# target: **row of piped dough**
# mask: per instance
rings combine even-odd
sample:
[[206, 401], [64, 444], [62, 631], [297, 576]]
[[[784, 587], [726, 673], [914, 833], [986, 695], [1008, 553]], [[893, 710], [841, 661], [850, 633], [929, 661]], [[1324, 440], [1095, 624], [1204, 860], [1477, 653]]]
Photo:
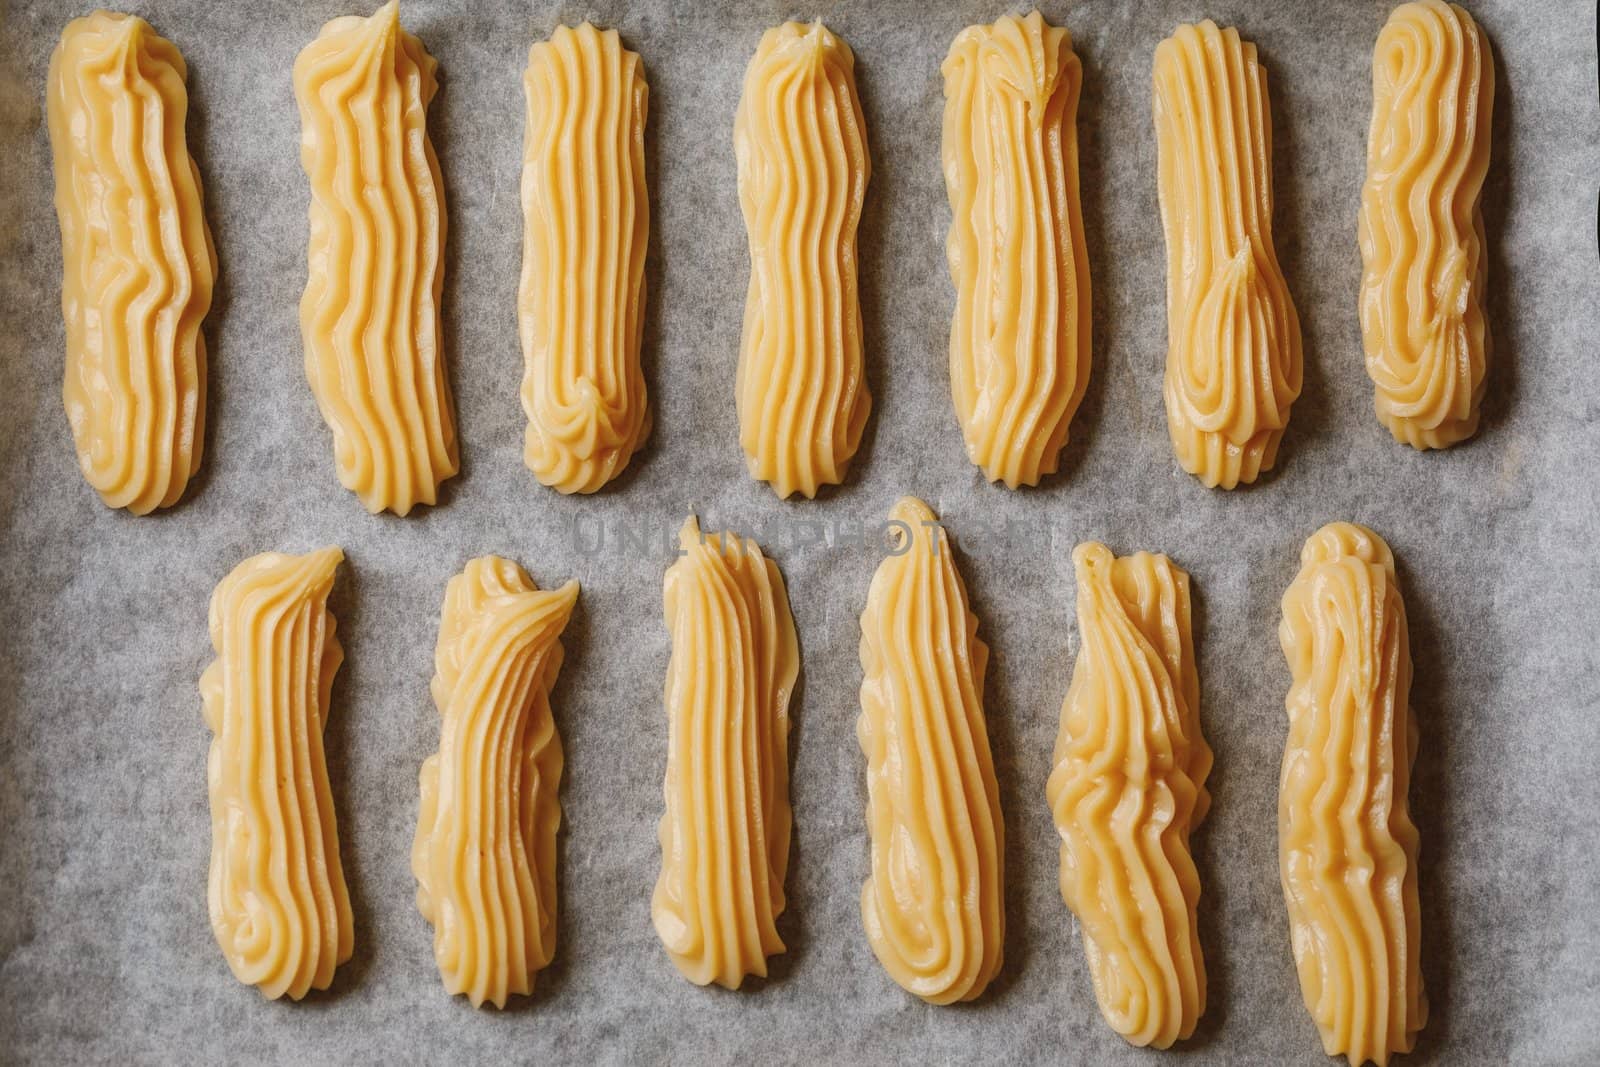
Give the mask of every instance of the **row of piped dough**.
[[[177, 49], [138, 18], [100, 12], [69, 24], [51, 62], [48, 106], [64, 264], [62, 303], [68, 331], [64, 397], [82, 471], [108, 504], [140, 514], [175, 503], [198, 467], [204, 434], [206, 356], [200, 325], [209, 307], [217, 264], [185, 135], [185, 67]], [[338, 478], [373, 512], [432, 504], [460, 461], [439, 326], [446, 206], [425, 115], [437, 87], [434, 61], [390, 2], [372, 16], [333, 19], [294, 63], [303, 163], [311, 191], [307, 282], [300, 308], [306, 373], [332, 438]], [[962, 30], [945, 58], [942, 163], [953, 216], [946, 249], [957, 297], [948, 353], [952, 396], [968, 454], [989, 479], [1016, 489], [1055, 471], [1090, 372], [1090, 278], [1079, 199], [1076, 118], [1083, 75], [1068, 32], [1032, 13]], [[540, 481], [564, 493], [593, 493], [623, 470], [652, 428], [640, 359], [650, 209], [643, 146], [648, 90], [639, 56], [587, 23], [532, 46], [524, 79], [523, 260], [516, 307], [524, 356], [525, 462]], [[740, 443], [751, 474], [785, 497], [843, 481], [872, 406], [864, 374], [856, 234], [872, 166], [849, 46], [822, 25], [789, 23], [765, 33], [747, 70], [732, 134], [751, 268], [735, 384]], [[1163, 394], [1178, 462], [1208, 485], [1232, 488], [1271, 467], [1302, 381], [1301, 327], [1273, 248], [1270, 124], [1266, 77], [1253, 45], [1208, 21], [1181, 27], [1155, 50], [1153, 77], [1159, 196], [1168, 252], [1168, 352]], [[1373, 60], [1373, 111], [1358, 233], [1365, 266], [1358, 305], [1378, 416], [1398, 439], [1419, 448], [1443, 448], [1475, 433], [1485, 377], [1484, 244], [1479, 200], [1488, 160], [1494, 71], [1482, 33], [1459, 6], [1423, 0], [1398, 7], [1381, 33]]]
[[[1292, 673], [1279, 808], [1281, 874], [1301, 991], [1328, 1050], [1357, 1064], [1409, 1049], [1427, 1016], [1418, 963], [1417, 837], [1406, 798], [1418, 737], [1408, 701], [1411, 671], [1404, 609], [1389, 548], [1366, 528], [1335, 522], [1310, 537], [1283, 602], [1279, 639]], [[1192, 1034], [1206, 1003], [1206, 976], [1196, 918], [1200, 886], [1189, 835], [1207, 814], [1212, 753], [1202, 733], [1188, 576], [1164, 555], [1118, 556], [1091, 542], [1075, 550], [1079, 644], [1046, 794], [1061, 839], [1060, 892], [1080, 924], [1095, 994], [1106, 1021], [1132, 1044], [1166, 1047]], [[925, 503], [904, 497], [890, 513], [891, 544], [871, 583], [861, 623], [859, 743], [866, 760], [871, 867], [859, 901], [867, 939], [885, 971], [904, 988], [934, 1005], [976, 999], [1000, 971], [1004, 938], [1004, 827], [982, 700], [988, 655], [946, 532]], [[445, 590], [431, 690], [439, 715], [439, 750], [423, 763], [412, 865], [444, 987], [480, 1006], [528, 993], [554, 951], [562, 751], [550, 702], [578, 584], [540, 591], [517, 564], [492, 556], [472, 560]], [[801, 660], [783, 576], [754, 541], [729, 533], [704, 534], [690, 517], [663, 585], [671, 652], [664, 689], [669, 741], [652, 923], [672, 962], [691, 982], [737, 988], [786, 948], [779, 933], [792, 823], [788, 784], [789, 709]], [[325, 987], [352, 949], [352, 926], [321, 739], [340, 650], [326, 602], [342, 554], [333, 547], [301, 556], [269, 554], [246, 560], [216, 588], [209, 623], [217, 657], [200, 682], [214, 740], [207, 768], [214, 830], [209, 902], [215, 935], [236, 975], [271, 998]]]

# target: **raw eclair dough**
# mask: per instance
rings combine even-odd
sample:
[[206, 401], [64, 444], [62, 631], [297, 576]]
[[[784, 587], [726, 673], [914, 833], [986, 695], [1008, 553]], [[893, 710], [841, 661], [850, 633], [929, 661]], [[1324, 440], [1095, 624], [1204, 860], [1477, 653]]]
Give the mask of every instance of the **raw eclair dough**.
[[553, 591], [539, 590], [519, 565], [489, 555], [472, 560], [447, 586], [430, 690], [441, 717], [439, 751], [425, 760], [420, 775], [420, 813], [411, 855], [418, 909], [434, 927], [434, 955], [447, 992], [466, 995], [476, 1008], [486, 1001], [503, 1008], [508, 995], [532, 993], [535, 972], [549, 963], [556, 945], [556, 835], [562, 817], [558, 794], [564, 755], [548, 697], [564, 657], [560, 639], [580, 592], [575, 580]]
[[1424, 0], [1396, 7], [1379, 36], [1373, 59], [1373, 108], [1359, 226], [1364, 269], [1359, 305], [1368, 373], [1375, 384], [1375, 413], [1396, 439], [1419, 449], [1444, 448], [1470, 437], [1477, 430], [1489, 340], [1482, 303], [1487, 270], [1480, 196], [1489, 161], [1495, 73], [1486, 38], [1465, 9], [1439, 0]]
[[862, 328], [858, 294], [857, 230], [871, 167], [850, 47], [818, 21], [807, 26], [791, 22], [765, 32], [746, 72], [734, 127], [740, 202], [749, 240], [751, 267], [736, 384], [740, 440], [751, 476], [769, 483], [781, 498], [798, 492], [811, 499], [821, 485], [840, 483], [858, 447], [872, 402], [863, 375]]
[[1199, 686], [1191, 634], [1189, 576], [1164, 556], [1141, 552], [1117, 559], [1104, 545], [1087, 542], [1074, 551], [1080, 648], [1065, 702], [1047, 795], [1061, 839], [1061, 894], [1082, 925], [1086, 955], [1102, 1015], [1130, 1044], [1166, 1048], [1191, 1035], [1206, 1005], [1206, 978], [1195, 918], [1201, 884], [1189, 849], [1190, 832], [1204, 817], [1211, 801], [1204, 785], [1213, 761], [1199, 724]]
[[1180, 27], [1156, 48], [1153, 72], [1155, 121], [1159, 163], [1159, 198], [1167, 245], [1169, 344], [1164, 389], [1170, 435], [1179, 464], [1209, 487], [1235, 488], [1271, 468], [1293, 403], [1302, 387], [1301, 328], [1271, 241], [1271, 124], [1265, 72], [1258, 62], [1255, 46], [1209, 21]]
[[187, 67], [177, 48], [138, 17], [99, 11], [68, 23], [49, 62], [47, 115], [63, 256], [62, 309], [67, 333], [63, 396], [80, 468], [107, 505], [142, 515], [177, 502], [201, 462], [205, 422], [206, 350], [200, 324], [210, 307], [217, 260], [204, 214], [200, 176], [186, 146]]
[[523, 258], [518, 295], [519, 328], [525, 367], [520, 399], [529, 421], [523, 459], [540, 482], [564, 493], [593, 493], [622, 471], [650, 432], [651, 416], [640, 357], [645, 300], [643, 275], [651, 223], [644, 154], [648, 90], [639, 56], [621, 45], [617, 33], [584, 23], [575, 29], [563, 26], [530, 49], [524, 80], [526, 103], [521, 198], [524, 215]]
[[1419, 966], [1418, 833], [1408, 813], [1407, 794], [1419, 736], [1408, 698], [1412, 674], [1405, 612], [1389, 548], [1374, 532], [1350, 523], [1333, 523], [1316, 532], [1304, 545], [1299, 573], [1283, 597], [1279, 639], [1294, 679], [1287, 698], [1289, 730], [1280, 783], [1279, 814], [1280, 863], [1294, 958], [1306, 1006], [1318, 1026], [1327, 1055], [1345, 1054], [1354, 1066], [1369, 1060], [1384, 1065], [1392, 1053], [1410, 1051], [1428, 1013]]
[[952, 393], [968, 454], [990, 481], [1003, 481], [1009, 488], [1034, 484], [1057, 469], [1071, 420], [1084, 395], [1091, 365], [1090, 277], [1080, 210], [1076, 118], [1083, 73], [1067, 30], [1047, 25], [1036, 10], [1023, 19], [1009, 14], [991, 25], [970, 26], [956, 37], [942, 68], [945, 98], [942, 145], [943, 168], [953, 217], [946, 248], [957, 300], [949, 351]]
[[297, 1001], [313, 988], [328, 988], [337, 965], [349, 959], [353, 948], [352, 912], [340, 861], [337, 829], [323, 746], [332, 682], [344, 658], [326, 602], [343, 552], [331, 546], [302, 556], [267, 553], [245, 560], [217, 585], [210, 604], [209, 631], [217, 656], [199, 679], [205, 721], [214, 734], [206, 764], [213, 834], [208, 899], [212, 929], [234, 975], [272, 1000], [286, 994]]
[[308, 281], [299, 306], [306, 370], [321, 413], [332, 432], [338, 479], [373, 513], [386, 509], [405, 516], [416, 503], [435, 504], [439, 483], [458, 472], [458, 455], [452, 403], [440, 346], [439, 319], [446, 224], [442, 182], [426, 126], [426, 108], [437, 90], [434, 59], [399, 23], [398, 0], [392, 0], [369, 18], [346, 16], [330, 21], [296, 59], [293, 78], [302, 121], [301, 160], [311, 186]]
[[653, 925], [678, 970], [692, 982], [736, 989], [747, 975], [767, 976], [767, 956], [786, 950], [774, 923], [783, 910], [792, 816], [788, 793], [788, 708], [799, 669], [798, 644], [785, 586], [777, 567], [753, 541], [727, 533], [703, 535], [692, 516], [680, 530], [680, 558], [667, 570], [662, 597], [673, 649], [664, 690], [668, 722], [668, 759], [664, 790], [665, 810], [658, 828], [663, 862], [651, 903]]
[[988, 655], [944, 530], [925, 503], [907, 496], [896, 503], [888, 518], [898, 541], [873, 577], [861, 623], [860, 656], [864, 673], [857, 733], [867, 764], [871, 874], [862, 887], [861, 910], [870, 946], [892, 978], [908, 991], [936, 1005], [979, 997], [1001, 967], [1004, 932], [1003, 872], [1004, 828], [982, 704], [983, 681]]

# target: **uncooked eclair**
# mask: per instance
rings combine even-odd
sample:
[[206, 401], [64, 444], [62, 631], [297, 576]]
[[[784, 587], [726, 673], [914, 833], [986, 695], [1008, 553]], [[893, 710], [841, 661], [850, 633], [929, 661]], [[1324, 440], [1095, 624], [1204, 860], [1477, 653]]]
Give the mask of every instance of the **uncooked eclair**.
[[1199, 684], [1191, 632], [1189, 576], [1166, 557], [1142, 552], [1118, 559], [1103, 544], [1086, 543], [1074, 550], [1080, 647], [1065, 701], [1047, 795], [1062, 842], [1060, 880], [1062, 896], [1079, 921], [1097, 1000], [1105, 1020], [1131, 1044], [1166, 1048], [1192, 1034], [1206, 1003], [1206, 975], [1195, 915], [1201, 887], [1189, 844], [1190, 833], [1204, 818], [1211, 802], [1205, 786], [1213, 756], [1200, 728]]
[[665, 809], [658, 827], [663, 862], [650, 906], [654, 928], [676, 967], [689, 981], [736, 989], [748, 975], [767, 976], [767, 958], [786, 949], [775, 924], [786, 906], [785, 888], [792, 818], [788, 785], [789, 706], [799, 668], [798, 643], [783, 578], [754, 541], [728, 533], [703, 534], [692, 516], [679, 532], [679, 559], [667, 570], [662, 597], [673, 648], [664, 690], [668, 724], [668, 758], [664, 788]]
[[343, 552], [331, 546], [302, 556], [268, 553], [246, 559], [217, 585], [210, 603], [209, 630], [216, 657], [199, 679], [204, 718], [213, 734], [206, 767], [213, 839], [207, 899], [213, 932], [234, 975], [272, 1000], [285, 995], [298, 1001], [311, 989], [327, 989], [337, 968], [354, 951], [352, 910], [340, 860], [338, 833], [323, 744], [333, 680], [344, 658], [327, 601]]
[[1488, 270], [1480, 196], [1489, 162], [1495, 75], [1487, 39], [1464, 8], [1438, 0], [1421, 0], [1396, 7], [1380, 34], [1372, 57], [1373, 105], [1358, 235], [1364, 266], [1359, 303], [1367, 370], [1375, 386], [1375, 414], [1396, 439], [1417, 449], [1446, 448], [1475, 434], [1484, 392], [1489, 335], [1483, 305]]
[[1153, 73], [1159, 199], [1167, 247], [1167, 310], [1169, 338], [1164, 386], [1169, 432], [1179, 465], [1209, 487], [1234, 488], [1271, 468], [1302, 381], [1302, 342], [1298, 316], [1276, 257], [1272, 238], [1271, 125], [1266, 76], [1252, 44], [1209, 21], [1180, 27], [1156, 48]]
[[942, 66], [945, 98], [942, 139], [943, 168], [952, 218], [945, 249], [957, 299], [948, 348], [952, 396], [969, 458], [983, 470], [985, 477], [1014, 489], [1057, 471], [1071, 421], [1085, 393], [1091, 365], [1090, 275], [1080, 207], [1076, 118], [1083, 73], [1067, 30], [1046, 24], [1036, 10], [1025, 17], [1005, 15], [993, 24], [969, 26], [956, 37]]
[[440, 321], [446, 217], [442, 180], [426, 124], [427, 109], [437, 90], [436, 63], [419, 40], [400, 26], [397, 0], [391, 0], [369, 18], [346, 16], [330, 20], [296, 58], [293, 78], [302, 124], [301, 161], [310, 185], [308, 275], [299, 310], [306, 372], [322, 416], [332, 432], [336, 474], [370, 512], [408, 513], [418, 504], [435, 504], [440, 484], [458, 471], [458, 450], [453, 407], [441, 344]]
[[1408, 810], [1408, 791], [1418, 743], [1417, 725], [1408, 700], [1412, 673], [1405, 608], [1397, 583], [1393, 555], [1382, 539], [1364, 527], [1338, 521], [1325, 526], [1304, 543], [1299, 572], [1283, 597], [1279, 640], [1293, 677], [1286, 703], [1289, 727], [1280, 780], [1279, 827], [1281, 882], [1288, 910], [1291, 947], [1305, 1002], [1329, 1055], [1345, 1055], [1355, 1067], [1369, 1060], [1383, 1066], [1392, 1054], [1410, 1051], [1429, 1014], [1419, 965], [1418, 833]]
[[81, 471], [106, 504], [139, 515], [176, 504], [200, 465], [204, 445], [207, 359], [201, 324], [210, 307], [218, 262], [204, 214], [200, 173], [186, 146], [187, 67], [178, 49], [140, 18], [100, 11], [68, 23], [49, 61], [47, 112], [63, 263], [61, 305], [67, 333], [63, 397]]
[[523, 79], [526, 106], [521, 187], [523, 214], [523, 257], [517, 297], [518, 324], [524, 359], [521, 404], [528, 419], [523, 460], [540, 482], [567, 494], [596, 492], [618, 475], [650, 434], [652, 419], [641, 361], [645, 301], [644, 270], [651, 224], [644, 147], [649, 92], [640, 55], [622, 46], [617, 32], [584, 23], [575, 28], [558, 27], [548, 40], [532, 45]]
[[790, 21], [764, 34], [747, 69], [734, 127], [740, 204], [748, 236], [751, 266], [736, 382], [740, 440], [751, 476], [769, 483], [778, 495], [813, 497], [821, 486], [841, 482], [861, 440], [872, 402], [864, 379], [862, 326], [858, 287], [857, 232], [871, 165], [850, 47], [818, 21], [807, 26]]
[[475, 1008], [486, 1002], [502, 1008], [510, 995], [532, 993], [535, 973], [549, 963], [555, 950], [557, 904], [556, 837], [562, 814], [558, 793], [563, 767], [563, 752], [549, 697], [565, 653], [560, 638], [579, 596], [575, 580], [553, 590], [539, 590], [519, 565], [494, 555], [473, 559], [447, 586], [436, 648], [431, 692], [439, 717], [439, 750], [425, 760], [419, 777], [420, 809], [411, 855], [418, 909], [434, 928], [433, 953], [447, 992], [466, 995]]
[[929, 506], [908, 496], [897, 503], [888, 517], [895, 543], [873, 577], [861, 621], [860, 656], [863, 670], [857, 736], [866, 759], [871, 873], [861, 889], [861, 912], [869, 943], [888, 974], [906, 990], [936, 1005], [972, 1000], [982, 994], [1002, 966], [1005, 923], [1003, 892], [1004, 828], [983, 706], [983, 682], [988, 656], [946, 533]]

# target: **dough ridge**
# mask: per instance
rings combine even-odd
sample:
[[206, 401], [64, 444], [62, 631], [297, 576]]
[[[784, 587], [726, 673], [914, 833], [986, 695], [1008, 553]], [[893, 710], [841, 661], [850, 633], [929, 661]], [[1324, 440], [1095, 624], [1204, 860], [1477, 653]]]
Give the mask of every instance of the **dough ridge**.
[[1169, 346], [1163, 388], [1171, 440], [1180, 465], [1209, 487], [1234, 488], [1271, 468], [1302, 381], [1302, 338], [1297, 313], [1278, 262], [1272, 241], [1271, 125], [1266, 76], [1252, 44], [1209, 21], [1180, 27], [1157, 47], [1153, 66], [1154, 106], [1159, 166], [1159, 198], [1167, 248]]
[[562, 814], [558, 795], [564, 752], [551, 710], [550, 692], [564, 659], [560, 638], [580, 594], [575, 580], [551, 591], [540, 590], [518, 564], [496, 556], [475, 558], [447, 585], [430, 691], [440, 714], [440, 748], [424, 762], [420, 775], [420, 812], [411, 855], [418, 909], [434, 928], [434, 955], [447, 992], [466, 995], [476, 1008], [487, 1002], [502, 1009], [509, 995], [532, 993], [535, 973], [549, 963], [555, 950], [557, 902], [556, 840]]
[[1080, 648], [1065, 703], [1047, 795], [1062, 842], [1060, 882], [1063, 899], [1079, 919], [1097, 1000], [1105, 1020], [1132, 1045], [1166, 1048], [1192, 1035], [1206, 1002], [1206, 978], [1196, 918], [1200, 883], [1189, 845], [1190, 832], [1203, 820], [1211, 802], [1205, 787], [1213, 756], [1199, 728], [1199, 685], [1192, 642], [1188, 575], [1166, 557], [1143, 552], [1117, 559], [1104, 545], [1087, 542], [1074, 551]]
[[798, 644], [785, 586], [777, 567], [752, 540], [725, 533], [703, 535], [691, 516], [680, 531], [680, 557], [667, 571], [662, 598], [673, 649], [664, 690], [668, 722], [668, 760], [664, 787], [665, 809], [658, 828], [663, 862], [651, 901], [652, 924], [677, 969], [693, 983], [737, 989], [747, 975], [767, 976], [767, 957], [786, 950], [775, 924], [786, 906], [785, 887], [792, 820], [788, 789], [789, 704], [799, 670]]
[[1389, 547], [1369, 529], [1343, 522], [1326, 525], [1305, 543], [1297, 576], [1283, 597], [1279, 640], [1294, 677], [1286, 702], [1290, 725], [1280, 780], [1279, 821], [1281, 879], [1290, 921], [1291, 944], [1305, 1002], [1329, 1055], [1346, 1055], [1352, 1064], [1385, 1064], [1392, 1053], [1410, 1051], [1428, 1013], [1419, 965], [1420, 919], [1417, 884], [1418, 832], [1409, 815], [1407, 794], [1418, 741], [1416, 722], [1409, 705], [1411, 668], [1405, 612]]
[[61, 303], [67, 337], [63, 397], [80, 470], [107, 505], [141, 515], [176, 504], [200, 465], [204, 445], [207, 356], [201, 325], [211, 304], [218, 261], [204, 213], [202, 183], [186, 142], [187, 67], [178, 49], [138, 17], [99, 11], [68, 23], [51, 57], [48, 78], [47, 123], [52, 153], [63, 263]]
[[301, 556], [268, 553], [245, 560], [217, 585], [210, 604], [209, 632], [217, 657], [199, 679], [205, 721], [214, 734], [206, 764], [213, 836], [207, 899], [213, 932], [234, 975], [271, 1000], [286, 995], [298, 1001], [312, 988], [327, 989], [338, 964], [350, 959], [353, 948], [353, 918], [340, 860], [336, 822], [323, 745], [331, 687], [344, 656], [326, 603], [342, 553], [332, 546]]
[[600, 30], [586, 22], [574, 29], [564, 26], [531, 47], [523, 80], [526, 100], [521, 199], [524, 214], [523, 257], [518, 293], [519, 332], [525, 361], [520, 400], [528, 420], [523, 460], [541, 483], [565, 493], [594, 493], [619, 474], [650, 433], [652, 420], [640, 357], [645, 305], [644, 272], [651, 223], [644, 150], [649, 90], [639, 55], [623, 47], [615, 30]]
[[1360, 307], [1367, 370], [1375, 385], [1375, 414], [1396, 439], [1417, 449], [1447, 448], [1477, 432], [1490, 338], [1482, 305], [1487, 273], [1481, 193], [1489, 162], [1495, 76], [1487, 40], [1466, 10], [1439, 0], [1424, 0], [1397, 6], [1380, 34], [1373, 57], [1373, 108], [1359, 225], [1363, 265]]
[[952, 395], [968, 455], [990, 481], [1032, 486], [1057, 469], [1072, 419], [1083, 398], [1091, 368], [1090, 275], [1080, 207], [1076, 118], [1083, 73], [1067, 30], [1046, 24], [1036, 10], [1024, 18], [1006, 16], [991, 25], [971, 26], [957, 35], [942, 66], [945, 98], [941, 154], [952, 218], [945, 249], [957, 297], [949, 353]]
[[944, 530], [927, 504], [907, 496], [894, 505], [889, 521], [899, 540], [873, 577], [861, 623], [860, 656], [864, 674], [857, 734], [867, 765], [871, 873], [861, 889], [861, 911], [868, 939], [878, 960], [899, 985], [932, 1004], [947, 1004], [979, 997], [1002, 964], [1005, 917], [1003, 895], [1004, 826], [981, 698], [988, 655]]
[[840, 484], [860, 443], [872, 401], [864, 379], [862, 325], [859, 301], [857, 231], [872, 166], [854, 76], [854, 57], [848, 45], [818, 21], [806, 26], [792, 21], [765, 32], [747, 69], [734, 126], [740, 204], [747, 231], [751, 266], [736, 382], [740, 440], [751, 476], [769, 483], [780, 498], [799, 493], [811, 499], [823, 484]]
[[346, 16], [331, 20], [295, 60], [293, 78], [302, 123], [301, 160], [310, 184], [308, 279], [299, 307], [306, 373], [324, 420], [331, 431], [338, 479], [373, 513], [386, 510], [405, 516], [417, 504], [436, 504], [439, 485], [459, 470], [453, 406], [441, 347], [439, 323], [446, 219], [442, 180], [426, 126], [426, 110], [437, 89], [434, 58], [399, 23], [398, 0], [391, 0], [369, 18]]

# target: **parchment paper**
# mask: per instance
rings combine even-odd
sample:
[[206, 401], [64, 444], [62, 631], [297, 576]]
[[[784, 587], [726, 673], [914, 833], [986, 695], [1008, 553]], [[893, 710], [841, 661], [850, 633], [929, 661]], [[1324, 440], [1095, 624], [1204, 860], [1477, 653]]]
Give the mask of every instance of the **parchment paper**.
[[[938, 160], [944, 51], [961, 26], [1011, 10], [999, 4], [621, 3], [563, 6], [409, 0], [402, 18], [439, 60], [443, 85], [429, 119], [450, 204], [443, 328], [459, 410], [464, 466], [437, 509], [373, 518], [336, 482], [329, 441], [304, 378], [296, 308], [304, 281], [307, 196], [289, 70], [297, 52], [342, 3], [137, 1], [130, 5], [181, 46], [190, 67], [190, 132], [220, 258], [205, 469], [181, 506], [147, 519], [106, 510], [77, 473], [61, 401], [60, 263], [43, 108], [47, 55], [78, 4], [0, 3], [0, 442], [0, 619], [0, 1058], [19, 1061], [402, 1062], [1158, 1062], [1126, 1046], [1098, 1017], [1077, 932], [1057, 890], [1057, 840], [1042, 793], [1076, 642], [1069, 551], [1083, 538], [1169, 553], [1194, 576], [1205, 731], [1216, 751], [1213, 812], [1197, 838], [1210, 1007], [1174, 1063], [1324, 1063], [1291, 963], [1276, 861], [1276, 781], [1286, 727], [1277, 607], [1306, 535], [1335, 517], [1370, 523], [1396, 550], [1409, 613], [1422, 743], [1411, 800], [1422, 831], [1423, 968], [1433, 1012], [1412, 1063], [1586, 1063], [1600, 1058], [1596, 758], [1600, 732], [1600, 581], [1596, 575], [1600, 304], [1594, 232], [1600, 132], [1593, 4], [1475, 2], [1495, 50], [1498, 80], [1486, 205], [1494, 347], [1482, 433], [1447, 453], [1419, 455], [1393, 442], [1373, 417], [1358, 328], [1355, 217], [1370, 107], [1370, 55], [1387, 3], [1049, 3], [1047, 17], [1070, 28], [1087, 74], [1080, 116], [1083, 204], [1093, 274], [1094, 370], [1064, 472], [1032, 492], [988, 486], [965, 457], [949, 402], [946, 345], [953, 298], [942, 249], [949, 218]], [[992, 656], [986, 703], [1006, 822], [1007, 943], [1003, 976], [975, 1005], [930, 1008], [893, 985], [868, 950], [857, 906], [867, 867], [862, 759], [856, 743], [859, 615], [881, 547], [859, 539], [905, 491], [922, 495], [948, 520]], [[691, 987], [671, 967], [648, 922], [666, 746], [661, 686], [669, 651], [659, 602], [667, 539], [692, 508], [707, 527], [760, 531], [788, 580], [804, 656], [791, 750], [796, 832], [775, 976], [737, 993]], [[428, 685], [443, 585], [473, 554], [515, 557], [544, 585], [577, 576], [584, 588], [553, 701], [566, 749], [559, 952], [531, 999], [481, 1014], [441, 991], [408, 865], [420, 763], [438, 744]], [[643, 56], [651, 88], [648, 162], [654, 202], [645, 351], [656, 426], [649, 448], [608, 492], [569, 500], [539, 486], [523, 466], [515, 296], [520, 255], [521, 74], [531, 41], [583, 16], [616, 27]], [[822, 17], [854, 47], [874, 166], [860, 238], [873, 419], [848, 484], [815, 502], [782, 503], [744, 474], [732, 390], [747, 269], [730, 134], [743, 71], [762, 30], [787, 16]], [[210, 658], [206, 609], [213, 584], [248, 554], [328, 544], [348, 552], [332, 602], [349, 657], [336, 686], [327, 747], [357, 928], [355, 955], [327, 995], [271, 1004], [232, 979], [207, 927], [207, 745], [195, 682]], [[1153, 47], [1177, 22], [1210, 15], [1257, 42], [1271, 81], [1278, 247], [1305, 328], [1306, 376], [1276, 471], [1247, 491], [1209, 491], [1175, 467], [1159, 387], [1167, 334], [1148, 78]]]

